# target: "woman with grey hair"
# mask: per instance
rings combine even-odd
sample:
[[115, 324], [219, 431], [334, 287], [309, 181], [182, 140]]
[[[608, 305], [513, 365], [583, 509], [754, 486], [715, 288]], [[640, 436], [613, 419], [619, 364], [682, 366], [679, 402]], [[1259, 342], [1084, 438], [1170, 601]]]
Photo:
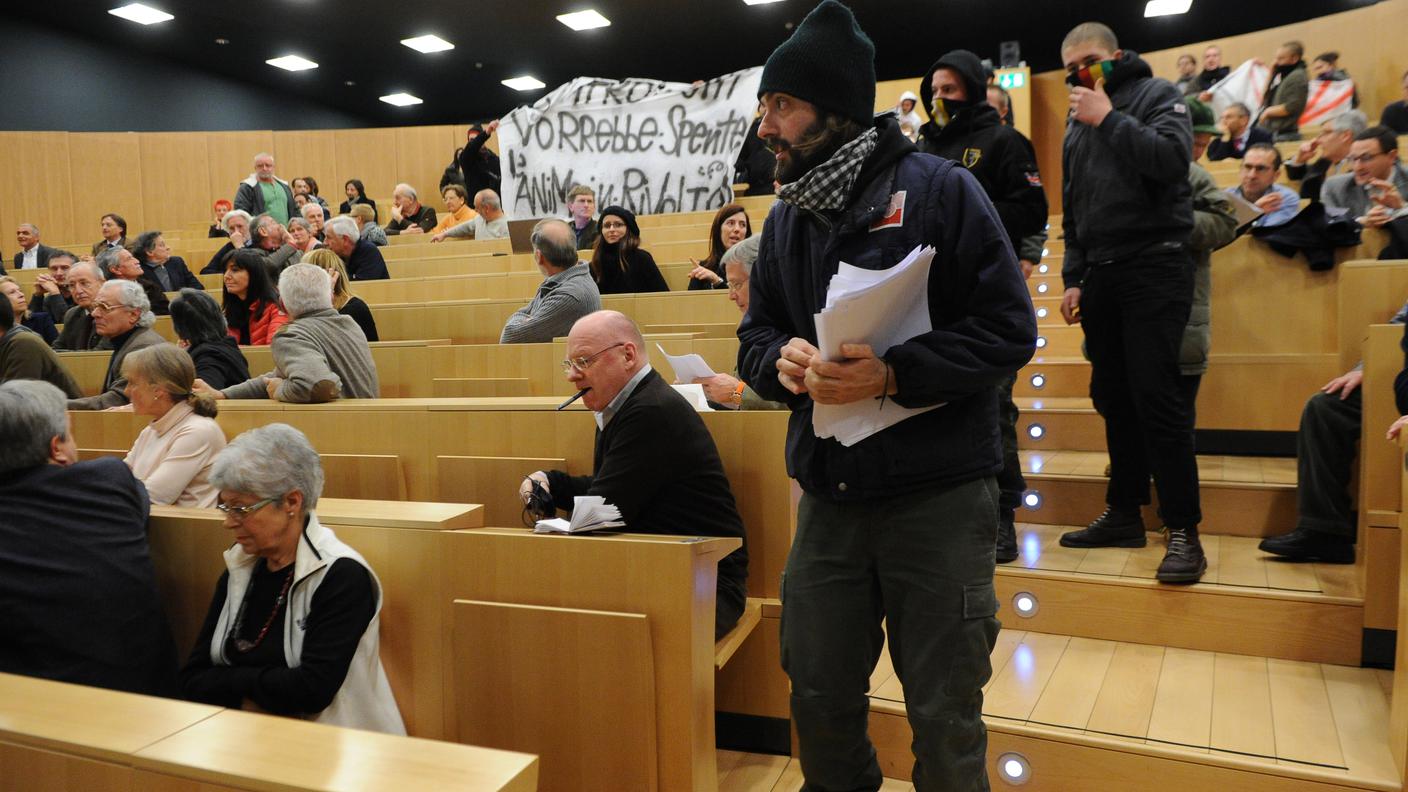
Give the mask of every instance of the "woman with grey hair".
[[379, 616], [383, 600], [380, 582], [363, 557], [320, 523], [315, 512], [324, 481], [319, 457], [303, 433], [285, 424], [276, 423], [248, 431], [232, 441], [216, 459], [210, 477], [219, 492], [219, 508], [236, 544], [224, 552], [226, 569], [217, 582], [206, 619], [180, 678], [183, 695], [190, 700], [234, 708], [249, 702], [263, 710], [339, 726], [405, 735], [404, 725], [379, 657]]
[[[309, 222], [302, 217], [294, 217], [289, 220], [287, 227], [292, 241], [291, 246], [301, 253], [306, 253], [319, 247], [321, 243], [314, 236]], [[316, 205], [312, 205], [317, 214], [321, 211]]]

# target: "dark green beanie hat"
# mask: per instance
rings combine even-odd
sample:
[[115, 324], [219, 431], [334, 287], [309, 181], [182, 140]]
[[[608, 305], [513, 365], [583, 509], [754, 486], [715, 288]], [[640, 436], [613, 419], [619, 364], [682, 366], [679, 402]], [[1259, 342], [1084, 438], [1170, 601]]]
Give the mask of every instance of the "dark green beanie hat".
[[836, 0], [823, 0], [769, 57], [762, 73], [759, 96], [771, 92], [783, 92], [868, 126], [874, 117], [876, 82], [874, 63], [875, 50], [872, 42], [861, 29], [850, 9]]

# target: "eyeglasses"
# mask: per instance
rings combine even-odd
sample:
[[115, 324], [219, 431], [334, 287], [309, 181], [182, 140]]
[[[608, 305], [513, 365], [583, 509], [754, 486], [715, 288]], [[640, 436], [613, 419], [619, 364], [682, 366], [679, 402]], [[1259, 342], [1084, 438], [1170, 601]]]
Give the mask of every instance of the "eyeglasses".
[[90, 309], [90, 313], [96, 313], [100, 311], [105, 313], [120, 310], [130, 310], [127, 306], [119, 304], [115, 305], [102, 302], [94, 302]]
[[1352, 155], [1345, 158], [1350, 164], [1366, 164], [1381, 156], [1383, 156], [1388, 152], [1381, 152], [1374, 154], [1363, 154], [1355, 156]]
[[266, 506], [279, 500], [279, 498], [272, 497], [260, 500], [252, 504], [245, 506], [232, 506], [227, 503], [218, 503], [215, 508], [227, 516], [234, 517], [237, 521], [242, 521], [250, 514]]
[[731, 293], [737, 293], [748, 287], [748, 281], [736, 281], [730, 280], [725, 283], [727, 283], [727, 291]]
[[612, 349], [619, 347], [624, 346], [626, 342], [618, 342], [599, 351], [589, 356], [580, 357], [573, 359], [569, 358], [562, 361], [562, 367], [564, 374], [570, 374], [574, 371], [581, 373], [585, 372], [599, 356]]

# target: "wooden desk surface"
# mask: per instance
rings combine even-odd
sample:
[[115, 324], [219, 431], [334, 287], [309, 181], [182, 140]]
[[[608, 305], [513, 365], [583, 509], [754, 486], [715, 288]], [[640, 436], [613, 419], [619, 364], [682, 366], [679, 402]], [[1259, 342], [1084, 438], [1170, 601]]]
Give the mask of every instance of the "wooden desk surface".
[[588, 540], [597, 542], [638, 543], [672, 545], [691, 545], [696, 555], [720, 559], [742, 546], [742, 540], [733, 537], [667, 535], [624, 533], [615, 534], [607, 533], [572, 536], [559, 534], [537, 534], [528, 528], [488, 527], [467, 532], [480, 536], [493, 535], [515, 537], [526, 540], [547, 541], [577, 541]]
[[526, 754], [328, 726], [311, 722], [226, 710], [136, 753], [134, 764], [138, 768], [254, 790], [311, 790], [328, 791], [389, 789], [530, 792], [537, 789], [538, 758]]
[[[367, 500], [333, 498], [320, 498], [316, 511], [321, 522], [330, 526], [364, 526], [429, 530], [452, 530], [477, 528], [483, 525], [483, 506], [475, 504]], [[224, 518], [216, 509], [201, 509], [153, 504], [151, 508], [151, 518], [186, 519], [192, 516], [204, 516], [220, 521]]]
[[[551, 410], [561, 404], [565, 397], [553, 396], [525, 396], [519, 397], [406, 398], [343, 399], [323, 404], [291, 404], [264, 399], [242, 400], [225, 400], [220, 402], [220, 411], [410, 411]], [[580, 400], [566, 409], [585, 410]]]
[[130, 754], [221, 712], [219, 707], [133, 694], [8, 674], [0, 675], [0, 740], [87, 757], [125, 762]]

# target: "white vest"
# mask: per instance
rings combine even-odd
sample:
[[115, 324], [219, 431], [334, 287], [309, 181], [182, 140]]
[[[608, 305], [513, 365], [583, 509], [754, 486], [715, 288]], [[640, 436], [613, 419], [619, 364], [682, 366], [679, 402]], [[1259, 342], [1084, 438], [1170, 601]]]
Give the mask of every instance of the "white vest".
[[[382, 604], [381, 586], [374, 572], [358, 552], [339, 540], [331, 530], [321, 525], [314, 511], [310, 513], [296, 552], [294, 580], [287, 599], [284, 623], [284, 656], [289, 668], [299, 667], [306, 622], [315, 592], [334, 561], [340, 558], [349, 558], [364, 567], [372, 579], [375, 598], [374, 613], [356, 649], [343, 684], [327, 708], [308, 718], [321, 723], [405, 735], [405, 728], [379, 657], [379, 616]], [[229, 573], [226, 599], [213, 635], [210, 647], [212, 662], [220, 666], [232, 665], [225, 654], [225, 646], [258, 559], [235, 544], [223, 554]]]

